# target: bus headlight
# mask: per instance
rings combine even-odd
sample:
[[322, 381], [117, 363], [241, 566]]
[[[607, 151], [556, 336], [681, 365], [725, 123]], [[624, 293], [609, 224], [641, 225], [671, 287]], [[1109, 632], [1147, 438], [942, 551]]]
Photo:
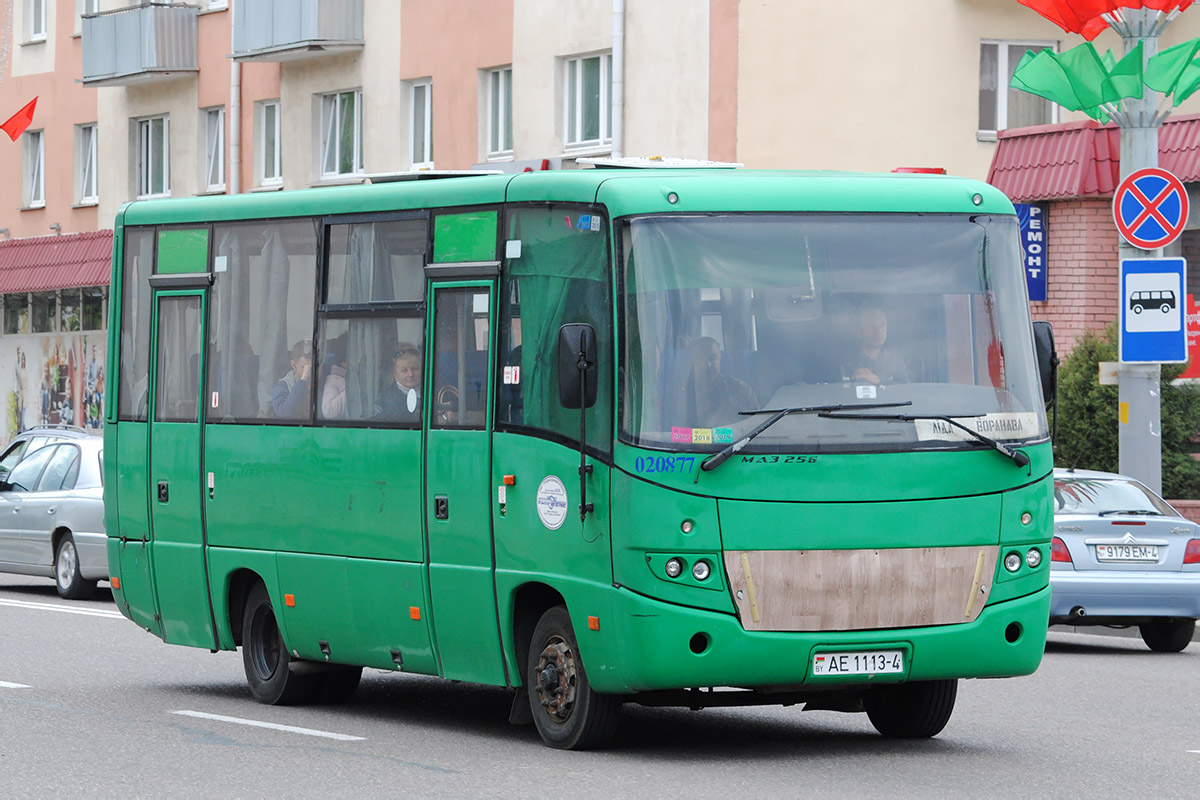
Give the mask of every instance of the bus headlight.
[[1035, 548], [1031, 548], [1026, 554], [1025, 560], [1027, 565], [1031, 568], [1037, 568], [1040, 564], [1042, 560], [1042, 555], [1039, 549]]
[[665, 565], [665, 571], [668, 577], [672, 578], [676, 578], [680, 576], [683, 570], [683, 563], [681, 559], [677, 558], [670, 558]]
[[711, 573], [711, 569], [707, 561], [700, 560], [693, 565], [692, 572], [694, 578], [699, 581], [703, 581], [707, 579]]
[[1011, 552], [1005, 557], [1004, 564], [1006, 569], [1011, 572], [1015, 572], [1020, 568], [1022, 560], [1021, 555], [1015, 552]]

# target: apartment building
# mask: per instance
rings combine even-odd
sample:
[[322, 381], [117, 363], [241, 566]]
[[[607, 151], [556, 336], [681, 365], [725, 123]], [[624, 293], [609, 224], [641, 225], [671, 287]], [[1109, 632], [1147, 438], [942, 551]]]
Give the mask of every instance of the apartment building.
[[[0, 119], [38, 97], [34, 121], [17, 142], [0, 141], [0, 284], [5, 311], [0, 336], [0, 398], [10, 406], [0, 436], [35, 422], [87, 417], [88, 377], [78, 371], [95, 350], [103, 363], [104, 333], [73, 327], [104, 319], [82, 309], [106, 304], [106, 258], [94, 256], [122, 204], [134, 199], [275, 191], [394, 179], [428, 170], [576, 168], [579, 158], [609, 155], [662, 155], [741, 162], [748, 167], [887, 171], [899, 168], [932, 168], [995, 182], [1020, 202], [1043, 203], [1047, 222], [1047, 300], [1034, 303], [1035, 313], [1065, 325], [1065, 343], [1115, 314], [1116, 234], [1102, 217], [1112, 187], [1047, 189], [1057, 157], [1043, 146], [1055, 131], [1095, 128], [1045, 101], [1006, 89], [1015, 61], [1029, 47], [1067, 48], [1080, 42], [1013, 0], [861, 0], [855, 4], [760, 0], [195, 0], [0, 0]], [[1168, 29], [1163, 48], [1200, 34], [1200, 12], [1191, 11]], [[72, 378], [42, 410], [41, 397], [58, 358]], [[1084, 173], [1105, 159], [1069, 155]], [[1096, 43], [1120, 51], [1120, 40], [1107, 32]], [[1178, 110], [1181, 116], [1200, 109], [1195, 101]], [[1189, 150], [1190, 128], [1176, 146]], [[1200, 181], [1200, 166], [1183, 179]]]

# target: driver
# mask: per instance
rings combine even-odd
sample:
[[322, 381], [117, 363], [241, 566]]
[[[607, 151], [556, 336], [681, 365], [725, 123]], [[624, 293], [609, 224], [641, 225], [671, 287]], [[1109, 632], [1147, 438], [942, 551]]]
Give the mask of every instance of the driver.
[[885, 347], [887, 336], [887, 316], [881, 307], [868, 304], [859, 309], [856, 333], [859, 349], [844, 370], [845, 377], [858, 381], [864, 381], [877, 385], [909, 382], [907, 367], [900, 355]]
[[689, 347], [690, 369], [684, 390], [687, 425], [696, 428], [715, 427], [729, 425], [739, 420], [738, 412], [758, 410], [758, 402], [751, 387], [743, 381], [721, 373], [721, 349], [717, 341], [710, 337], [700, 337]]

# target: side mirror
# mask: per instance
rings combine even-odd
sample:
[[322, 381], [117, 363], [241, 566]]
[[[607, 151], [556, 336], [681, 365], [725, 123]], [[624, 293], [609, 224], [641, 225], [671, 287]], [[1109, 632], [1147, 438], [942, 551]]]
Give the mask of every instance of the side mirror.
[[595, 333], [591, 325], [583, 323], [570, 323], [562, 326], [559, 332], [557, 357], [559, 398], [563, 407], [571, 409], [590, 408], [595, 404], [597, 395], [597, 361]]
[[1033, 326], [1034, 340], [1038, 371], [1041, 379], [1044, 403], [1051, 405], [1056, 402], [1057, 390], [1057, 371], [1059, 360], [1055, 349], [1053, 332], [1051, 323], [1044, 321], [1034, 321]]

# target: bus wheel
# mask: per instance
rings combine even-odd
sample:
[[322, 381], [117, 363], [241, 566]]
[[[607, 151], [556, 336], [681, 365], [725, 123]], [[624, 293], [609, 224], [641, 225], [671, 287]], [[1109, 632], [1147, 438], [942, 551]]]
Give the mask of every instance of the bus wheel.
[[870, 721], [880, 734], [890, 738], [929, 738], [941, 732], [949, 720], [955, 704], [957, 689], [957, 680], [952, 679], [908, 683], [882, 686], [873, 689], [864, 696], [864, 704]]
[[257, 583], [249, 594], [243, 617], [243, 662], [248, 685], [254, 699], [261, 703], [285, 705], [302, 703], [311, 698], [316, 687], [314, 674], [298, 675], [291, 668], [291, 658], [281, 637], [270, 598], [263, 584]]
[[1194, 636], [1196, 620], [1184, 619], [1182, 620], [1159, 620], [1139, 625], [1139, 632], [1144, 642], [1153, 652], [1180, 652], [1186, 648]]
[[318, 686], [315, 697], [317, 703], [334, 705], [347, 702], [354, 695], [361, 680], [362, 667], [348, 667], [319, 673], [315, 676], [318, 682]]
[[547, 611], [538, 622], [533, 633], [525, 676], [532, 716], [539, 733], [546, 744], [559, 749], [581, 750], [600, 747], [608, 743], [615, 734], [621, 711], [621, 702], [617, 696], [598, 694], [591, 689], [579, 654], [577, 641], [566, 609], [562, 606], [555, 606]]
[[64, 599], [87, 599], [93, 597], [96, 593], [97, 585], [95, 581], [88, 581], [82, 578], [80, 571], [78, 553], [71, 536], [68, 532], [60, 539], [55, 557], [55, 565], [54, 569], [57, 593]]

